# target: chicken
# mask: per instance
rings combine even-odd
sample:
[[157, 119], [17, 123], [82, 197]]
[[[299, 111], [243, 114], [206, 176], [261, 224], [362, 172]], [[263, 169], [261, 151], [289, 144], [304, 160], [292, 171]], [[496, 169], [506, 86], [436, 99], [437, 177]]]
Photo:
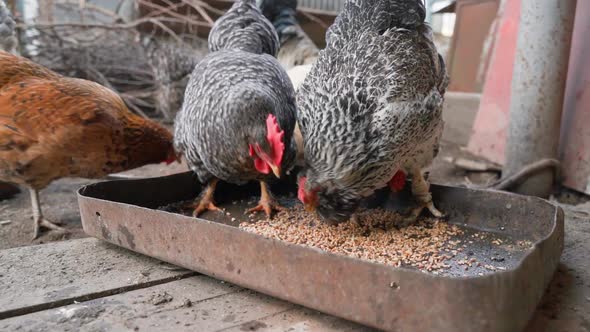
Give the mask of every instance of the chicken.
[[312, 64], [317, 58], [319, 53], [319, 49], [304, 31], [297, 21], [296, 16], [297, 0], [262, 0], [259, 6], [266, 18], [272, 22], [279, 36], [280, 48], [277, 58], [284, 68], [288, 70], [296, 66]]
[[314, 210], [328, 222], [337, 223], [350, 218], [362, 200], [387, 185], [395, 191], [403, 188], [406, 173], [412, 177], [412, 193], [420, 205], [406, 217], [413, 221], [425, 207], [436, 217], [444, 216], [433, 204], [428, 182], [424, 178], [422, 171], [437, 155], [443, 127], [442, 112], [443, 99], [448, 81], [443, 60], [432, 41], [431, 29], [424, 23], [425, 9], [421, 0], [391, 0], [359, 1], [347, 0], [343, 9], [326, 34], [327, 44], [297, 93], [298, 119], [304, 142], [306, 166], [300, 174], [298, 196], [308, 210]]
[[3, 0], [0, 0], [0, 51], [3, 51], [12, 53], [16, 53], [17, 42], [15, 29], [16, 25], [14, 20], [11, 14]]
[[239, 0], [221, 17], [216, 21], [209, 35], [208, 42], [210, 52], [215, 52], [221, 50], [242, 50], [246, 52], [276, 56], [279, 48], [278, 37], [276, 32], [272, 25], [262, 14], [255, 4], [254, 0]]
[[186, 90], [184, 104], [176, 119], [175, 128], [175, 148], [184, 153], [190, 167], [207, 187], [195, 202], [193, 215], [197, 216], [207, 210], [219, 210], [214, 203], [213, 196], [218, 179], [239, 185], [255, 179], [261, 183], [261, 199], [259, 204], [249, 212], [264, 211], [269, 217], [274, 209], [281, 209], [270, 194], [267, 184], [273, 174], [278, 178], [293, 167], [295, 156], [295, 143], [292, 137], [296, 119], [295, 94], [291, 83], [285, 71], [273, 56], [278, 48], [278, 38], [271, 24], [263, 16], [252, 0], [240, 0], [235, 3], [229, 11], [216, 22], [209, 37], [209, 47], [212, 52], [195, 67]]
[[117, 94], [106, 88], [90, 81], [64, 77], [30, 61], [4, 52], [0, 52], [0, 180], [27, 186], [30, 190], [35, 225], [34, 237], [38, 237], [40, 227], [59, 230], [59, 226], [44, 218], [39, 201], [38, 192], [54, 180], [65, 177], [101, 178], [109, 174], [123, 171], [152, 163], [171, 162], [178, 158], [173, 148], [172, 134], [168, 130], [154, 122], [140, 117], [131, 113]]

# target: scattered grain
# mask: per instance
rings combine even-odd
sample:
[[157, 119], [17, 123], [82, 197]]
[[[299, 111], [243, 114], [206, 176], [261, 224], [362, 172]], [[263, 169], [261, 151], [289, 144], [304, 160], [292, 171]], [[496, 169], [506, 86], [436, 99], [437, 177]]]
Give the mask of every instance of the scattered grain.
[[402, 222], [401, 216], [391, 211], [379, 210], [362, 211], [357, 214], [355, 220], [332, 226], [323, 223], [312, 214], [307, 213], [300, 205], [292, 209], [279, 212], [272, 220], [262, 220], [255, 223], [244, 222], [240, 224], [240, 228], [270, 238], [306, 246], [314, 247], [334, 253], [398, 267], [402, 265], [412, 266], [424, 271], [430, 272], [451, 267], [444, 263], [456, 256], [461, 240], [451, 240], [453, 236], [459, 235], [464, 232], [456, 226], [433, 219], [422, 219], [410, 226], [402, 228], [397, 228]]

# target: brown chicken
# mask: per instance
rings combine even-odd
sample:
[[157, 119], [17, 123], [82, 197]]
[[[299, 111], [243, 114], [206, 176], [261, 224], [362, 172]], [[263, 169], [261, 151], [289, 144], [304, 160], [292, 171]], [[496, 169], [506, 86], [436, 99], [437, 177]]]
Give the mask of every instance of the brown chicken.
[[179, 159], [173, 149], [172, 136], [168, 130], [156, 123], [131, 113], [117, 94], [101, 85], [85, 80], [64, 77], [26, 59], [0, 51], [0, 180], [25, 185], [30, 189], [35, 226], [34, 238], [38, 237], [40, 227], [62, 230], [59, 226], [44, 218], [39, 203], [38, 192], [54, 180], [64, 177], [100, 178], [109, 174], [123, 171], [152, 163], [171, 162]]

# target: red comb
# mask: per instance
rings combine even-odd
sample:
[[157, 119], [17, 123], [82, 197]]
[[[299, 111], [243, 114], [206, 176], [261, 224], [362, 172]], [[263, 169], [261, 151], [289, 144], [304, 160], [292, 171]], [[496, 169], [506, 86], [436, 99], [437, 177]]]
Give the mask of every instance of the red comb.
[[283, 154], [285, 146], [283, 142], [284, 132], [279, 126], [276, 118], [273, 114], [269, 114], [266, 121], [267, 131], [267, 139], [271, 147], [272, 152], [271, 156], [275, 165], [280, 166], [282, 161]]
[[303, 203], [305, 203], [306, 199], [305, 198], [305, 191], [306, 177], [301, 177], [298, 182], [298, 199]]
[[406, 174], [402, 171], [398, 171], [393, 177], [390, 181], [389, 184], [390, 189], [395, 192], [399, 192], [404, 188], [406, 180]]

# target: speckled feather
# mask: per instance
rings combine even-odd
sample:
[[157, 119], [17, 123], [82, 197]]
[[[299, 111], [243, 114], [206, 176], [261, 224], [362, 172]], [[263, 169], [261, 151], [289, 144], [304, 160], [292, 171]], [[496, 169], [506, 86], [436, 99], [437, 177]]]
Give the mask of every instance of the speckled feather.
[[443, 128], [442, 111], [443, 97], [448, 80], [442, 59], [438, 54], [432, 41], [429, 27], [423, 23], [424, 8], [420, 0], [403, 0], [355, 1], [349, 0], [327, 34], [328, 44], [298, 91], [298, 118], [305, 144], [307, 191], [320, 187], [320, 205], [346, 215], [355, 209], [360, 199], [385, 186], [398, 169], [413, 170], [429, 165], [436, 154]]
[[110, 90], [93, 82], [61, 76], [26, 59], [0, 52], [0, 180], [26, 185], [35, 189], [42, 189], [52, 181], [62, 177], [98, 178], [147, 164], [163, 162], [172, 150], [172, 135], [168, 130], [156, 123], [131, 113], [117, 94]]
[[0, 50], [8, 52], [14, 52], [17, 43], [15, 30], [16, 24], [11, 14], [3, 0], [0, 0]]
[[248, 143], [265, 141], [266, 133], [265, 122], [268, 114], [274, 114], [280, 127], [284, 132], [285, 153], [281, 167], [284, 173], [292, 167], [295, 157], [295, 143], [292, 137], [295, 124], [295, 94], [291, 83], [287, 75], [275, 58], [266, 54], [261, 55], [237, 50], [224, 50], [210, 54], [197, 65], [191, 76], [185, 95], [183, 107], [176, 120], [175, 137], [176, 150], [183, 152], [192, 170], [196, 172], [200, 181], [204, 183], [215, 177], [225, 181], [240, 184], [250, 180], [270, 180], [272, 175], [263, 175], [255, 170], [253, 160], [249, 155]]
[[265, 53], [274, 56], [278, 55], [279, 43], [278, 36], [273, 26], [264, 16], [256, 5], [254, 0], [239, 0], [225, 14], [216, 21], [209, 35], [209, 48], [210, 52], [214, 52], [225, 49], [234, 49], [259, 54]]

